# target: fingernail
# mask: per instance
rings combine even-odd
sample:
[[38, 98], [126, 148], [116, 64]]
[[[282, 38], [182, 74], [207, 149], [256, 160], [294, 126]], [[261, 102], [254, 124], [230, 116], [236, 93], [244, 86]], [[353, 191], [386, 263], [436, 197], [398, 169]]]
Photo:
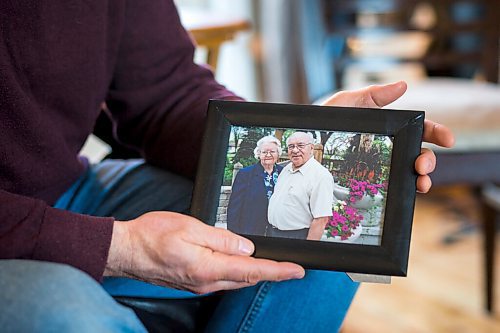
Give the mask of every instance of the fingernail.
[[245, 254], [252, 254], [253, 250], [253, 247], [248, 242], [241, 240], [239, 242], [239, 251]]
[[293, 276], [294, 279], [302, 279], [304, 277], [305, 273], [304, 271], [298, 271], [300, 272], [296, 272]]

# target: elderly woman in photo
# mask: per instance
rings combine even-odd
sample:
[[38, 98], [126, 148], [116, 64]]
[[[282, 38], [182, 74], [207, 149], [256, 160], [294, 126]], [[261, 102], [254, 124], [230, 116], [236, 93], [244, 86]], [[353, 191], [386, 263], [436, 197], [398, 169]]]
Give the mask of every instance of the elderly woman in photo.
[[282, 169], [277, 163], [279, 157], [282, 151], [280, 141], [273, 136], [265, 136], [258, 141], [253, 153], [260, 162], [242, 169], [238, 173], [233, 184], [227, 212], [227, 226], [229, 230], [240, 234], [265, 235], [268, 222], [267, 212], [268, 210], [268, 202], [274, 191], [278, 176]]

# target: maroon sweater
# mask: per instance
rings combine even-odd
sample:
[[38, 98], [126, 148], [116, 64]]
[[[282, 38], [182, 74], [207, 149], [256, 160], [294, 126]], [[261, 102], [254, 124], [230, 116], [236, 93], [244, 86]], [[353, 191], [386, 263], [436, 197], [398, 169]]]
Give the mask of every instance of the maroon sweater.
[[17, 258], [41, 260], [70, 264], [100, 280], [106, 263], [112, 232], [113, 218], [92, 217], [55, 209], [50, 206], [85, 171], [85, 164], [77, 155], [93, 127], [100, 110], [100, 104], [105, 100], [118, 126], [118, 135], [121, 141], [139, 148], [148, 162], [188, 176], [194, 176], [207, 104], [209, 98], [229, 98], [234, 95], [215, 82], [211, 71], [192, 62], [194, 49], [191, 39], [181, 25], [173, 3], [165, 0], [122, 0], [52, 1], [24, 0], [20, 1], [0, 1], [0, 259]]

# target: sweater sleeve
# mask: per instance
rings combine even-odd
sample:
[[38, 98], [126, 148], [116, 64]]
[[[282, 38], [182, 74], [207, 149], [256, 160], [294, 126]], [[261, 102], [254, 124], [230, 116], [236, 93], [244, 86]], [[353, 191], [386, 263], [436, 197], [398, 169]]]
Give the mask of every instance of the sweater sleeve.
[[14, 194], [0, 190], [0, 245], [0, 259], [30, 259], [68, 264], [86, 272], [97, 280], [102, 279], [110, 245], [114, 218], [104, 218], [87, 216], [57, 209], [50, 207], [43, 201]]
[[139, 149], [149, 163], [165, 168], [192, 178], [195, 174], [208, 103], [209, 99], [240, 99], [215, 81], [212, 71], [206, 67], [193, 63], [194, 46], [190, 36], [182, 26], [176, 9], [172, 1], [129, 1], [123, 32], [120, 41], [118, 55], [107, 103], [116, 126], [115, 135], [120, 142]]

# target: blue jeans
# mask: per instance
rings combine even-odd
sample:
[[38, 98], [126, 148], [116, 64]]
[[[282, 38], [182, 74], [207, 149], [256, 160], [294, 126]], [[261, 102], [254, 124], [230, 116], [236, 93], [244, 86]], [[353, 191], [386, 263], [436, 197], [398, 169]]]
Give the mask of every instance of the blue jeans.
[[[111, 296], [134, 296], [175, 299], [190, 297], [205, 297], [125, 278], [106, 278], [101, 286], [84, 273], [64, 265], [24, 260], [0, 260], [0, 327], [6, 332], [78, 331], [83, 332], [145, 332], [144, 328], [131, 310], [116, 303]], [[205, 331], [211, 332], [338, 332], [359, 284], [351, 281], [344, 273], [308, 270], [304, 279], [276, 283], [264, 282], [254, 286], [224, 293]], [[122, 161], [107, 160], [91, 167], [56, 203], [54, 207], [97, 216], [113, 216], [119, 220], [132, 219], [148, 211], [161, 210], [188, 212], [193, 185], [190, 181], [160, 169], [144, 164], [142, 160]]]

